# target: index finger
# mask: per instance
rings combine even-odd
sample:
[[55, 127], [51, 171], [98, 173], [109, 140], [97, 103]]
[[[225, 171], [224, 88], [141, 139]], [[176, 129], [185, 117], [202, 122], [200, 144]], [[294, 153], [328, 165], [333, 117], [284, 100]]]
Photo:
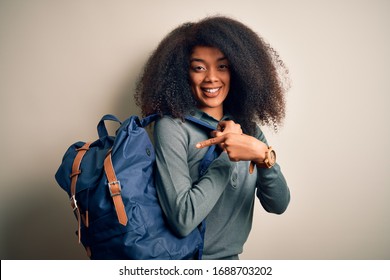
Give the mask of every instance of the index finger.
[[222, 135], [218, 137], [211, 138], [207, 140], [202, 141], [196, 144], [196, 148], [202, 148], [211, 146], [217, 144], [223, 143], [225, 139], [225, 135]]

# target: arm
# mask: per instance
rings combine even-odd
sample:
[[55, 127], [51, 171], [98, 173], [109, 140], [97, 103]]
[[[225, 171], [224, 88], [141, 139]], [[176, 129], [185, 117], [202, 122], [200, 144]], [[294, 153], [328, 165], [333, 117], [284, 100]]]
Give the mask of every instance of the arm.
[[[257, 167], [258, 174], [257, 181], [257, 191], [256, 193], [264, 209], [270, 213], [281, 214], [286, 210], [290, 200], [290, 192], [285, 179], [281, 171], [280, 167], [277, 162], [273, 167], [269, 168], [261, 168]], [[257, 132], [257, 139], [264, 143], [268, 146], [267, 141], [262, 131], [258, 127]]]
[[[222, 127], [227, 128], [220, 131], [213, 132], [215, 137], [201, 142], [196, 145], [199, 149], [210, 145], [217, 144], [227, 153], [231, 161], [238, 161], [242, 160], [247, 161], [251, 161], [257, 163], [263, 162], [265, 158], [265, 153], [268, 147], [267, 140], [258, 126], [257, 128], [256, 137], [239, 133], [233, 121], [228, 123], [223, 123]], [[257, 167], [257, 190], [256, 194], [265, 210], [272, 213], [281, 214], [286, 210], [290, 200], [290, 193], [285, 179], [278, 164], [275, 164], [271, 169]]]
[[157, 169], [156, 180], [156, 187], [162, 208], [171, 226], [179, 235], [184, 236], [188, 234], [197, 227], [213, 208], [228, 183], [232, 170], [233, 166], [227, 157], [223, 152], [210, 166], [206, 174], [195, 182], [191, 179], [188, 161], [189, 143], [188, 134], [183, 127], [172, 119], [165, 117], [157, 122], [154, 131]]

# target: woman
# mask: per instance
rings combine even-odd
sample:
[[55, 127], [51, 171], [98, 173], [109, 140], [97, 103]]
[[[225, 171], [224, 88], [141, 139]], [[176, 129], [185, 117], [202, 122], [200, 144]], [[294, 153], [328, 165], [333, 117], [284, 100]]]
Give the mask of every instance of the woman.
[[[231, 18], [218, 16], [206, 18], [196, 23], [186, 23], [175, 29], [163, 39], [148, 61], [137, 86], [136, 100], [144, 115], [159, 113], [163, 117], [156, 122], [154, 133], [157, 165], [156, 184], [160, 202], [170, 224], [177, 234], [184, 236], [190, 233], [206, 218], [205, 248], [203, 254], [203, 259], [237, 259], [251, 230], [255, 195], [257, 196], [265, 210], [272, 213], [280, 214], [284, 212], [289, 204], [290, 196], [288, 187], [278, 164], [274, 162], [275, 154], [268, 144], [258, 124], [277, 127], [283, 120], [285, 113], [284, 89], [281, 74], [287, 74], [286, 69], [274, 50], [270, 47], [254, 32], [246, 26]], [[209, 167], [204, 175], [199, 175], [199, 165], [207, 150], [203, 148], [214, 144], [218, 145], [220, 153]], [[212, 125], [217, 129], [210, 134], [195, 124], [184, 120], [184, 115], [190, 115]]]

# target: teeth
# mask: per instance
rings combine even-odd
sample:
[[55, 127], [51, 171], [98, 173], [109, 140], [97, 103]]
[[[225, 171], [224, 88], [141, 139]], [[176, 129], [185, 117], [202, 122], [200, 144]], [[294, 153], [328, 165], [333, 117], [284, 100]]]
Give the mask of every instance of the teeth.
[[209, 93], [214, 93], [218, 91], [219, 89], [220, 88], [216, 88], [212, 89], [205, 89], [203, 90]]

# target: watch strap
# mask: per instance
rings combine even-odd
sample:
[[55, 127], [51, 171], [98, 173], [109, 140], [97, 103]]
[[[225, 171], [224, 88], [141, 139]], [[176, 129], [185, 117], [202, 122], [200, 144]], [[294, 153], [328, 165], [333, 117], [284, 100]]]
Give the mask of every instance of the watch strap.
[[252, 174], [254, 170], [255, 165], [260, 168], [270, 168], [275, 164], [276, 160], [271, 158], [270, 156], [270, 152], [273, 151], [274, 155], [275, 153], [271, 146], [269, 146], [267, 151], [266, 152], [266, 156], [264, 161], [256, 164], [255, 162], [251, 161], [249, 165], [249, 173]]

